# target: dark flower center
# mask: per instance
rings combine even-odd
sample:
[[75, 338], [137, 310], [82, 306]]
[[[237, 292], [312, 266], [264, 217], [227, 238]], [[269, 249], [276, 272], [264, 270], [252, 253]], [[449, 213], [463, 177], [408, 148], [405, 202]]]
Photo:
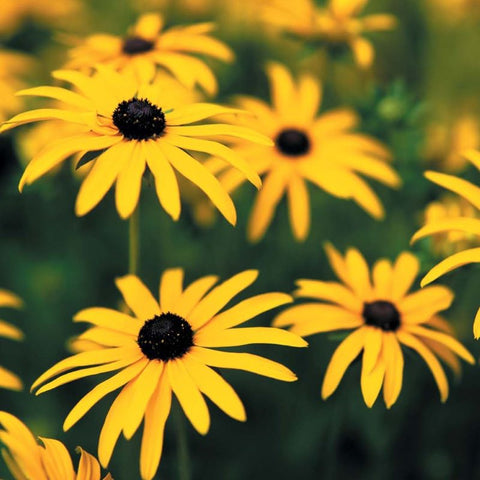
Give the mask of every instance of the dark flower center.
[[145, 140], [162, 134], [166, 125], [165, 116], [162, 109], [152, 104], [146, 99], [141, 99], [133, 98], [129, 100], [120, 102], [112, 114], [113, 123], [127, 139], [141, 140]]
[[280, 132], [275, 141], [276, 147], [284, 154], [290, 156], [298, 156], [306, 154], [310, 149], [310, 141], [308, 137], [304, 131], [293, 129], [286, 129]]
[[153, 49], [154, 45], [154, 42], [145, 39], [141, 37], [136, 36], [133, 36], [125, 38], [122, 48], [123, 53], [130, 55], [135, 55], [141, 53], [147, 52]]
[[367, 325], [378, 327], [385, 331], [396, 331], [399, 327], [401, 323], [400, 314], [394, 304], [388, 301], [383, 301], [382, 300], [369, 303], [364, 303], [363, 316]]
[[151, 360], [157, 359], [158, 360], [167, 361], [181, 357], [193, 346], [193, 332], [189, 323], [181, 317], [175, 314], [168, 312], [155, 317], [145, 322], [139, 333], [137, 342], [145, 356]]

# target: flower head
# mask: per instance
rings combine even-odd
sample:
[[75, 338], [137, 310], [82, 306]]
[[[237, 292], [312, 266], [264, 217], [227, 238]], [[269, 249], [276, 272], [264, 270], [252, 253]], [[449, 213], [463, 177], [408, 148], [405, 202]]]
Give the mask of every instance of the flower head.
[[[296, 83], [287, 69], [279, 64], [271, 64], [267, 69], [271, 87], [272, 106], [256, 98], [239, 97], [239, 105], [257, 115], [252, 119], [248, 119], [248, 124], [276, 141], [274, 150], [263, 146], [241, 144], [234, 147], [239, 154], [246, 158], [259, 175], [263, 176], [263, 186], [257, 196], [249, 222], [248, 233], [250, 240], [257, 241], [263, 236], [272, 220], [277, 206], [286, 193], [293, 233], [298, 240], [304, 240], [308, 233], [310, 222], [310, 206], [306, 180], [330, 194], [343, 199], [352, 199], [376, 219], [384, 216], [383, 208], [377, 196], [359, 174], [367, 176], [393, 187], [398, 187], [401, 180], [388, 162], [392, 157], [387, 148], [375, 139], [352, 131], [358, 124], [357, 116], [350, 110], [338, 109], [317, 115], [322, 96], [322, 88], [318, 81], [309, 75], [302, 75]], [[224, 170], [218, 178], [230, 193], [243, 183], [243, 178], [216, 158], [206, 164], [215, 173]]]
[[199, 54], [219, 59], [225, 61], [233, 60], [233, 52], [224, 44], [209, 35], [214, 28], [214, 24], [210, 23], [195, 24], [190, 26], [177, 26], [163, 31], [164, 21], [160, 14], [152, 13], [142, 15], [126, 36], [122, 37], [106, 34], [96, 34], [89, 37], [80, 45], [72, 49], [70, 53], [70, 61], [66, 64], [66, 69], [89, 69], [98, 64], [107, 65], [118, 71], [132, 72], [143, 80], [150, 80], [154, 75], [157, 65], [170, 72], [189, 88], [193, 88], [197, 83], [209, 93], [214, 94], [217, 89], [216, 79], [211, 70], [205, 63], [191, 54]]
[[273, 0], [264, 7], [264, 20], [288, 32], [314, 42], [325, 42], [331, 47], [346, 46], [352, 50], [356, 63], [363, 68], [367, 68], [371, 66], [374, 60], [375, 53], [372, 44], [362, 35], [369, 32], [389, 30], [395, 27], [396, 21], [394, 16], [386, 14], [375, 14], [358, 17], [369, 0], [329, 0], [325, 7], [317, 7], [314, 0], [299, 0], [295, 2], [288, 0]]
[[20, 181], [20, 190], [53, 169], [67, 158], [78, 153], [95, 152], [96, 158], [80, 189], [76, 204], [76, 215], [85, 215], [99, 203], [111, 187], [116, 182], [115, 200], [118, 212], [123, 219], [129, 217], [135, 209], [139, 199], [143, 174], [148, 169], [153, 175], [159, 202], [173, 219], [178, 219], [180, 212], [180, 194], [174, 169], [198, 186], [233, 225], [237, 219], [232, 200], [216, 178], [199, 162], [190, 155], [188, 151], [203, 152], [219, 156], [239, 169], [258, 187], [262, 183], [253, 168], [239, 155], [214, 139], [225, 136], [236, 137], [270, 146], [272, 140], [248, 128], [223, 124], [189, 125], [220, 114], [243, 113], [238, 110], [207, 103], [196, 103], [177, 107], [174, 96], [157, 83], [139, 84], [134, 77], [99, 66], [96, 75], [92, 77], [73, 71], [54, 71], [54, 78], [72, 83], [79, 92], [57, 87], [39, 87], [21, 91], [20, 95], [32, 95], [52, 98], [65, 104], [66, 108], [40, 109], [18, 114], [0, 128], [0, 132], [24, 124], [44, 120], [58, 120], [79, 126], [79, 134], [59, 138], [46, 146], [29, 163]]
[[[423, 228], [416, 232], [412, 239], [413, 242], [431, 235], [443, 235], [449, 232], [460, 232], [473, 238], [477, 239], [474, 243], [478, 245], [478, 238], [480, 235], [480, 218], [472, 218], [472, 216], [461, 215], [454, 218], [440, 219], [437, 221], [427, 223]], [[452, 175], [437, 172], [429, 171], [425, 175], [429, 180], [444, 188], [460, 196], [472, 205], [475, 209], [480, 210], [480, 188], [470, 182]], [[429, 284], [449, 272], [459, 267], [472, 263], [480, 263], [480, 246], [475, 246], [453, 254], [448, 257], [432, 268], [422, 280], [421, 285], [424, 286]], [[466, 155], [469, 161], [480, 170], [480, 152], [472, 150], [466, 153]], [[475, 338], [480, 338], [480, 310], [479, 308], [474, 323], [473, 330]]]
[[310, 298], [316, 301], [288, 308], [273, 321], [276, 327], [291, 325], [290, 331], [302, 336], [339, 330], [352, 330], [340, 344], [333, 355], [325, 375], [321, 394], [324, 399], [333, 394], [350, 364], [362, 353], [361, 388], [365, 402], [370, 407], [375, 403], [383, 384], [383, 394], [386, 406], [390, 408], [396, 401], [402, 388], [404, 361], [401, 345], [418, 352], [430, 369], [439, 389], [442, 402], [448, 398], [448, 381], [437, 356], [458, 371], [458, 356], [470, 363], [474, 363], [473, 357], [452, 335], [447, 322], [438, 316], [438, 312], [447, 309], [453, 300], [453, 293], [443, 286], [430, 287], [413, 293], [408, 293], [418, 273], [419, 267], [418, 259], [408, 252], [402, 253], [393, 264], [384, 258], [375, 263], [371, 276], [365, 259], [357, 249], [349, 249], [344, 257], [329, 244], [327, 251], [330, 263], [341, 283], [312, 280], [299, 280], [295, 296]]
[[[21, 380], [14, 374], [8, 370], [0, 366], [0, 387], [15, 390], [21, 390], [23, 387]], [[17, 341], [23, 339], [23, 333], [16, 327], [0, 319], [0, 337], [12, 339]], [[8, 307], [11, 308], [20, 308], [22, 305], [22, 300], [12, 293], [5, 290], [0, 290], [0, 308]]]
[[[70, 456], [65, 446], [58, 440], [40, 437], [38, 441], [27, 427], [16, 417], [6, 412], [0, 412], [0, 426], [4, 428], [0, 432], [0, 441], [4, 446], [1, 452], [5, 462], [15, 480], [23, 480], [27, 479], [38, 480], [100, 480], [101, 476], [99, 463], [96, 458], [78, 447], [77, 451], [81, 454], [77, 472], [75, 472]], [[103, 480], [113, 480], [109, 473]]]
[[243, 370], [284, 381], [296, 381], [295, 375], [283, 365], [253, 354], [221, 351], [217, 348], [261, 343], [302, 347], [307, 345], [300, 337], [283, 330], [265, 327], [233, 328], [262, 313], [291, 301], [291, 296], [281, 293], [269, 293], [249, 298], [225, 310], [221, 311], [237, 294], [253, 283], [257, 276], [257, 271], [245, 271], [212, 288], [218, 280], [213, 276], [203, 277], [183, 289], [183, 270], [171, 269], [162, 274], [158, 302], [137, 276], [130, 275], [117, 279], [116, 283], [133, 315], [123, 313], [105, 308], [89, 308], [78, 313], [74, 319], [95, 325], [78, 338], [82, 341], [87, 341], [88, 349], [60, 362], [39, 377], [32, 387], [39, 394], [80, 378], [115, 371], [119, 372], [97, 386], [77, 403], [65, 420], [64, 429], [69, 429], [108, 393], [121, 388], [107, 415], [99, 440], [99, 460], [105, 467], [109, 462], [115, 445], [121, 432], [130, 440], [144, 419], [140, 464], [142, 480], [152, 480], [159, 465], [162, 450], [164, 425], [169, 415], [173, 391], [191, 424], [199, 433], [206, 434], [209, 429], [210, 417], [203, 395], [207, 397], [232, 418], [242, 421], [246, 419], [244, 407], [234, 390], [212, 367]]

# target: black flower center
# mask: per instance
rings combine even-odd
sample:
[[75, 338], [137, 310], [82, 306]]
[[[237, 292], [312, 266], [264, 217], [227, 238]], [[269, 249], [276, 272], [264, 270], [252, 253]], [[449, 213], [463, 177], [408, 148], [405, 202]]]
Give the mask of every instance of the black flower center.
[[371, 303], [364, 303], [363, 316], [367, 325], [378, 327], [385, 331], [395, 331], [399, 328], [401, 321], [400, 314], [394, 304], [388, 301], [379, 300]]
[[181, 357], [193, 346], [193, 332], [189, 323], [181, 317], [175, 314], [168, 312], [155, 317], [145, 322], [139, 333], [137, 342], [145, 356], [151, 360], [157, 359], [158, 360], [166, 361]]
[[134, 55], [147, 52], [153, 49], [155, 43], [151, 41], [138, 36], [133, 36], [125, 38], [122, 48], [123, 53], [130, 55]]
[[146, 99], [141, 99], [133, 98], [129, 100], [120, 102], [113, 113], [112, 117], [114, 125], [118, 128], [125, 138], [132, 140], [145, 140], [162, 134], [166, 125], [165, 116], [162, 109], [152, 104]]
[[280, 132], [275, 141], [276, 147], [284, 154], [290, 156], [297, 156], [304, 155], [309, 152], [310, 148], [310, 141], [306, 133], [300, 130], [291, 128], [293, 129], [286, 129]]

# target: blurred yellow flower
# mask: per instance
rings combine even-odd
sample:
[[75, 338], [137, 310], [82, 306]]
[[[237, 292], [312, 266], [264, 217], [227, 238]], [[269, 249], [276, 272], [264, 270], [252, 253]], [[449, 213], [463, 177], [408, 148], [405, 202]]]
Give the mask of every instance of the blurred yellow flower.
[[15, 96], [15, 92], [24, 86], [20, 78], [27, 73], [32, 66], [32, 61], [28, 56], [12, 51], [0, 50], [0, 96], [2, 100], [0, 107], [0, 122], [2, 122], [10, 115], [20, 110], [23, 106], [23, 102], [19, 98]]
[[83, 6], [81, 1], [77, 0], [63, 0], [59, 1], [45, 0], [2, 0], [0, 11], [0, 32], [11, 32], [18, 28], [19, 24], [26, 20], [32, 20], [54, 26], [58, 26], [58, 22], [70, 22], [76, 18], [82, 12]]
[[[359, 122], [356, 113], [347, 109], [336, 109], [316, 116], [322, 97], [322, 86], [316, 79], [306, 73], [295, 82], [290, 73], [284, 66], [274, 63], [267, 68], [270, 83], [272, 107], [261, 100], [249, 97], [238, 97], [240, 106], [254, 113], [256, 118], [248, 118], [248, 125], [268, 136], [275, 139], [275, 149], [268, 149], [263, 146], [241, 145], [234, 147], [238, 154], [246, 158], [258, 174], [264, 176], [264, 185], [257, 195], [248, 226], [248, 236], [251, 241], [257, 241], [262, 238], [271, 222], [277, 206], [285, 193], [287, 195], [291, 227], [297, 240], [303, 241], [309, 232], [310, 222], [310, 207], [306, 179], [333, 196], [345, 199], [352, 199], [376, 219], [384, 217], [384, 210], [378, 198], [369, 186], [358, 174], [365, 175], [392, 187], [398, 187], [401, 182], [393, 168], [388, 163], [392, 156], [385, 146], [369, 136], [352, 132]], [[219, 177], [222, 184], [231, 193], [245, 180], [232, 169], [226, 169]], [[214, 158], [205, 165], [215, 173], [225, 169], [225, 163]]]
[[[448, 232], [459, 232], [477, 238], [475, 244], [478, 245], [478, 238], [480, 235], [480, 218], [468, 216], [464, 216], [462, 211], [462, 215], [455, 217], [451, 217], [428, 223], [422, 228], [416, 232], [412, 239], [413, 242], [431, 235], [444, 234]], [[471, 204], [476, 210], [480, 210], [480, 188], [468, 181], [454, 176], [436, 172], [430, 171], [425, 174], [429, 180], [458, 195]], [[477, 246], [460, 252], [455, 253], [447, 258], [431, 269], [428, 273], [422, 280], [421, 285], [426, 286], [445, 274], [459, 267], [472, 263], [480, 263], [480, 247]], [[480, 152], [472, 150], [466, 153], [468, 160], [480, 170]], [[480, 338], [480, 310], [479, 308], [474, 323], [473, 330], [475, 338]]]
[[294, 2], [287, 0], [273, 0], [265, 3], [262, 16], [265, 21], [299, 37], [316, 42], [325, 42], [332, 47], [347, 46], [352, 50], [356, 63], [362, 68], [369, 68], [373, 63], [375, 54], [373, 46], [363, 35], [368, 32], [391, 30], [396, 26], [396, 20], [394, 16], [387, 14], [374, 14], [361, 17], [359, 16], [369, 0], [329, 0], [325, 7], [317, 7], [314, 0], [298, 0]]
[[[76, 474], [69, 453], [63, 443], [54, 439], [39, 437], [40, 444], [27, 427], [16, 417], [6, 412], [0, 411], [0, 425], [5, 430], [0, 430], [0, 437], [3, 444], [2, 455], [7, 466], [15, 480], [101, 480], [100, 466], [96, 458], [79, 447], [76, 451], [81, 454]], [[103, 480], [113, 480], [109, 473]]]
[[427, 141], [425, 151], [426, 158], [431, 162], [439, 166], [442, 170], [454, 173], [462, 170], [466, 167], [467, 163], [463, 153], [471, 149], [476, 149], [480, 147], [480, 126], [479, 122], [475, 116], [469, 113], [463, 113], [449, 123], [435, 123], [429, 126], [427, 133]]
[[152, 79], [158, 66], [167, 70], [186, 86], [192, 89], [198, 83], [207, 93], [214, 95], [217, 90], [217, 82], [215, 76], [205, 62], [190, 54], [200, 54], [228, 62], [233, 61], [233, 52], [224, 44], [209, 35], [214, 28], [214, 23], [204, 23], [187, 26], [176, 26], [163, 31], [164, 20], [160, 14], [151, 13], [142, 15], [124, 38], [107, 34], [95, 34], [86, 38], [84, 42], [70, 51], [70, 59], [67, 63], [65, 68], [72, 69], [88, 70], [98, 64], [106, 65], [122, 72], [132, 72], [143, 81], [148, 81]]
[[322, 396], [325, 400], [336, 390], [346, 370], [358, 356], [362, 353], [361, 388], [366, 406], [373, 407], [383, 385], [383, 395], [386, 406], [390, 408], [396, 401], [400, 393], [403, 381], [404, 359], [401, 344], [417, 352], [429, 367], [438, 386], [442, 402], [447, 399], [449, 388], [447, 378], [437, 356], [458, 372], [458, 356], [473, 365], [475, 358], [451, 335], [448, 323], [438, 316], [438, 312], [447, 309], [453, 300], [453, 294], [447, 287], [437, 286], [407, 294], [419, 272], [419, 263], [415, 256], [407, 252], [402, 253], [393, 265], [388, 259], [380, 259], [374, 265], [371, 277], [367, 262], [358, 250], [350, 248], [344, 257], [329, 244], [326, 249], [330, 264], [341, 283], [312, 280], [298, 280], [295, 296], [310, 298], [317, 301], [290, 307], [275, 318], [273, 325], [279, 327], [291, 325], [290, 332], [303, 336], [340, 330], [353, 330], [338, 346], [328, 366], [322, 388]]
[[54, 78], [72, 83], [80, 93], [57, 87], [38, 87], [19, 92], [19, 94], [47, 97], [63, 102], [69, 109], [38, 109], [19, 114], [1, 126], [0, 133], [20, 125], [43, 120], [58, 120], [79, 125], [86, 131], [54, 141], [41, 150], [28, 165], [20, 181], [20, 191], [76, 153], [98, 152], [98, 156], [80, 189], [76, 204], [76, 214], [82, 216], [92, 210], [116, 182], [115, 200], [118, 213], [123, 218], [129, 218], [139, 202], [143, 175], [147, 169], [154, 175], [157, 195], [162, 206], [173, 219], [178, 219], [180, 214], [180, 193], [174, 169], [202, 189], [230, 223], [236, 224], [236, 210], [231, 198], [219, 182], [203, 165], [192, 157], [187, 151], [198, 151], [219, 156], [243, 172], [258, 188], [261, 184], [260, 178], [251, 166], [233, 150], [212, 139], [222, 136], [235, 137], [263, 145], [272, 145], [271, 139], [248, 128], [225, 124], [189, 125], [205, 119], [222, 114], [245, 113], [236, 109], [205, 103], [194, 103], [175, 108], [168, 91], [164, 91], [155, 82], [140, 84], [133, 76], [116, 72], [110, 68], [98, 66], [96, 76], [90, 77], [79, 72], [65, 70], [53, 72]]
[[[21, 390], [23, 387], [21, 380], [14, 374], [8, 370], [0, 366], [0, 387], [13, 390]], [[23, 333], [16, 327], [0, 319], [0, 337], [16, 340], [23, 340]], [[14, 294], [5, 290], [0, 290], [0, 308], [20, 308], [22, 305], [22, 301]]]
[[444, 20], [448, 21], [450, 23], [456, 22], [468, 19], [477, 19], [480, 15], [480, 0], [429, 0], [429, 3], [432, 8], [434, 13], [440, 13]]
[[[140, 471], [142, 480], [150, 480], [155, 476], [162, 453], [164, 427], [170, 412], [173, 392], [194, 428], [203, 436], [209, 431], [210, 415], [203, 394], [228, 415], [240, 421], [246, 421], [244, 406], [234, 390], [214, 369], [219, 368], [238, 369], [289, 382], [296, 380], [296, 376], [283, 365], [253, 354], [221, 351], [216, 348], [260, 344], [269, 344], [303, 347], [307, 345], [301, 338], [284, 330], [266, 327], [234, 328], [262, 313], [292, 301], [291, 296], [281, 293], [268, 293], [249, 298], [225, 310], [221, 311], [234, 297], [254, 282], [258, 275], [257, 271], [243, 271], [212, 289], [217, 281], [215, 276], [202, 277], [183, 290], [183, 269], [169, 269], [161, 277], [158, 302], [137, 276], [130, 275], [117, 279], [116, 284], [133, 315], [98, 307], [86, 309], [77, 314], [73, 320], [94, 325], [78, 338], [91, 343], [89, 350], [70, 357], [56, 364], [37, 379], [32, 387], [39, 394], [80, 378], [109, 372], [118, 371], [115, 375], [99, 384], [77, 403], [65, 420], [64, 429], [68, 430], [77, 422], [99, 401], [110, 392], [122, 388], [109, 410], [99, 438], [99, 460], [104, 467], [108, 464], [121, 431], [127, 439], [131, 439], [144, 419], [144, 426], [140, 459]], [[96, 349], [91, 349], [93, 343], [98, 345]]]
[[[425, 209], [424, 220], [424, 224], [432, 224], [444, 222], [460, 217], [467, 218], [479, 218], [479, 215], [473, 206], [463, 198], [456, 197], [451, 195], [445, 195], [440, 200], [429, 203]], [[435, 254], [446, 256], [474, 245], [478, 239], [473, 235], [467, 232], [457, 231], [453, 230], [440, 233], [432, 239], [432, 249]]]

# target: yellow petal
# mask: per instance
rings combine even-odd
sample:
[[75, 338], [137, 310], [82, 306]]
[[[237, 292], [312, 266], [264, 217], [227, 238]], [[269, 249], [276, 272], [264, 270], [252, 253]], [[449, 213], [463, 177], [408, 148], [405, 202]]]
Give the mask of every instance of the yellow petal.
[[435, 221], [426, 225], [416, 232], [410, 241], [413, 243], [420, 239], [424, 238], [428, 236], [446, 232], [455, 231], [463, 232], [471, 235], [480, 236], [480, 220], [475, 218], [462, 218], [457, 218]]
[[375, 367], [377, 366], [380, 355], [382, 349], [383, 341], [383, 335], [382, 331], [378, 328], [372, 327], [365, 327], [366, 332], [365, 336], [362, 368], [362, 372], [366, 375], [370, 374]]
[[21, 391], [23, 388], [23, 384], [19, 377], [8, 370], [0, 366], [0, 387], [16, 391]]
[[351, 46], [355, 60], [360, 67], [366, 69], [370, 67], [373, 63], [375, 55], [375, 52], [371, 43], [371, 42], [362, 37], [358, 36], [351, 41]]
[[297, 240], [302, 241], [305, 239], [308, 233], [310, 225], [310, 207], [308, 191], [304, 180], [296, 176], [292, 176], [287, 187], [287, 197], [288, 201], [290, 222], [294, 233]]
[[186, 288], [176, 303], [173, 310], [179, 315], [184, 318], [188, 318], [192, 310], [207, 292], [218, 280], [218, 276], [206, 276], [195, 281]]
[[134, 34], [142, 38], [149, 40], [154, 40], [158, 35], [163, 27], [164, 22], [162, 16], [156, 13], [147, 13], [140, 16], [136, 23], [134, 27]]
[[126, 303], [138, 319], [145, 321], [152, 319], [161, 313], [159, 305], [153, 296], [150, 291], [138, 277], [134, 275], [126, 275], [126, 276], [115, 279], [115, 284], [120, 291]]
[[64, 445], [57, 440], [40, 437], [41, 440], [45, 447], [40, 449], [43, 464], [45, 468], [48, 478], [55, 479], [75, 480], [76, 478], [80, 479], [83, 477], [76, 477], [70, 455]]
[[0, 307], [6, 307], [19, 308], [23, 306], [23, 302], [22, 301], [19, 297], [12, 293], [8, 291], [0, 289]]
[[25, 337], [23, 333], [20, 329], [0, 320], [0, 337], [8, 338], [16, 340], [21, 340]]
[[397, 259], [393, 268], [392, 300], [400, 300], [408, 291], [411, 287], [418, 274], [419, 268], [419, 261], [415, 256], [407, 252], [403, 252]]
[[281, 115], [287, 118], [291, 115], [292, 109], [296, 95], [295, 94], [295, 87], [292, 76], [286, 67], [278, 63], [271, 62], [267, 67], [267, 73], [269, 77], [271, 92], [272, 102], [275, 108], [279, 113]]
[[364, 351], [364, 360], [362, 364], [361, 381], [361, 388], [365, 403], [366, 403], [367, 407], [371, 408], [377, 399], [381, 389], [385, 373], [385, 364], [381, 355], [378, 357], [377, 361], [372, 370], [369, 371], [365, 362], [366, 348]]
[[480, 337], [480, 308], [477, 312], [474, 322], [473, 329], [474, 334], [474, 338], [477, 339]]
[[77, 450], [81, 455], [79, 463], [77, 475], [76, 480], [100, 480], [101, 472], [99, 463], [96, 458], [91, 455], [79, 447], [78, 446]]
[[165, 114], [167, 125], [172, 126], [189, 124], [215, 116], [220, 115], [232, 114], [233, 115], [242, 114], [244, 115], [249, 113], [244, 110], [213, 104], [205, 103], [196, 103], [193, 104], [177, 107], [171, 112]]
[[370, 278], [370, 274], [368, 265], [363, 256], [356, 248], [351, 248], [347, 250], [345, 258], [345, 263], [348, 269], [349, 285], [359, 298], [366, 300], [370, 300], [372, 297], [372, 288]]
[[161, 308], [162, 312], [174, 312], [174, 307], [182, 294], [183, 286], [183, 281], [184, 273], [182, 268], [174, 268], [172, 269], [167, 269], [162, 275], [160, 283], [159, 295]]
[[385, 403], [388, 409], [396, 402], [401, 391], [403, 380], [403, 376], [404, 360], [402, 350], [394, 333], [390, 332], [385, 332], [383, 340], [384, 344], [383, 353], [383, 357], [385, 364], [385, 371], [384, 388], [383, 392]]
[[74, 322], [87, 322], [98, 326], [107, 328], [118, 331], [125, 334], [133, 336], [136, 338], [144, 322], [132, 317], [129, 315], [111, 309], [99, 307], [93, 307], [82, 310], [74, 316]]
[[44, 86], [25, 89], [16, 92], [16, 95], [21, 96], [37, 96], [55, 99], [82, 110], [93, 110], [92, 104], [84, 97], [77, 93], [60, 87]]
[[385, 259], [381, 259], [375, 263], [372, 274], [373, 280], [373, 292], [375, 298], [388, 300], [392, 297], [393, 277], [393, 270], [390, 261]]
[[410, 323], [408, 317], [411, 312], [414, 316], [417, 310], [428, 310], [432, 311], [432, 314], [449, 308], [454, 298], [453, 292], [448, 288], [441, 286], [433, 286], [415, 292], [405, 297], [397, 304], [400, 311], [405, 317], [404, 319], [406, 323]]

